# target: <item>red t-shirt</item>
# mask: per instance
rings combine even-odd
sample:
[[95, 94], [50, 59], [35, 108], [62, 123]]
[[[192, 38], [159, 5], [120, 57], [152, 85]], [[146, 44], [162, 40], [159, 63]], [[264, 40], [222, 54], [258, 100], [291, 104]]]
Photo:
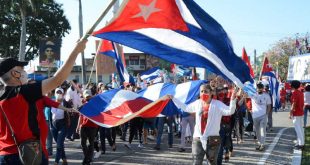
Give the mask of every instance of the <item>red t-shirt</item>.
[[91, 127], [98, 128], [98, 125], [94, 123], [86, 117], [82, 115], [79, 117], [81, 117], [80, 121], [81, 123], [81, 127]]
[[[39, 123], [38, 119], [45, 121], [44, 115], [38, 115], [38, 113], [36, 105], [36, 101], [42, 98], [42, 93], [41, 82], [37, 83], [18, 86], [7, 86], [0, 91], [0, 105], [1, 110], [3, 110], [7, 117], [15, 135], [18, 144], [30, 139], [36, 139], [40, 136], [38, 124]], [[8, 125], [4, 117], [2, 112], [0, 112], [0, 155], [14, 154], [18, 153], [17, 147], [12, 137], [12, 134]]]
[[294, 90], [292, 93], [291, 98], [291, 103], [295, 105], [293, 108], [293, 116], [303, 116], [304, 114], [304, 109], [303, 111], [304, 103], [304, 96], [302, 92], [298, 90]]
[[[80, 115], [80, 127], [91, 127], [98, 128], [98, 125], [93, 122], [86, 117], [82, 115]], [[87, 103], [88, 102], [84, 99], [82, 100], [83, 104]]]
[[61, 104], [53, 100], [46, 96], [44, 96], [36, 102], [36, 104], [38, 112], [37, 118], [39, 126], [40, 132], [40, 138], [43, 149], [44, 154], [48, 157], [48, 153], [46, 149], [46, 141], [48, 134], [48, 126], [46, 122], [46, 120], [44, 114], [44, 107], [52, 107], [56, 108]]

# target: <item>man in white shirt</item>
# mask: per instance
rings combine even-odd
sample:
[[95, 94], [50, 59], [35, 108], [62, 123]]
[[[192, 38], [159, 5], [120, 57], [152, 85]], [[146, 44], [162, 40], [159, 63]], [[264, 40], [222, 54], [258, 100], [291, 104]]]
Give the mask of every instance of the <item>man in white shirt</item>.
[[[72, 103], [72, 108], [77, 109], [82, 105], [82, 103], [81, 99], [80, 94], [77, 88], [77, 80], [72, 80], [71, 82], [71, 86], [67, 89], [65, 97], [65, 101], [69, 103]], [[70, 126], [68, 129], [66, 138], [72, 141], [78, 136], [75, 131], [77, 127], [79, 116], [80, 115], [76, 112], [71, 112], [70, 115]]]
[[220, 101], [213, 99], [211, 86], [208, 84], [203, 84], [200, 88], [200, 99], [197, 100], [189, 105], [188, 106], [185, 111], [189, 113], [195, 113], [195, 122], [196, 120], [194, 131], [192, 147], [193, 163], [195, 165], [202, 165], [204, 155], [206, 155], [208, 160], [211, 164], [216, 164], [217, 160], [218, 152], [220, 144], [220, 138], [219, 133], [221, 120], [222, 116], [228, 116], [234, 113], [236, 108], [236, 101], [235, 97], [236, 93], [236, 89], [231, 98], [230, 106], [226, 106], [225, 104]]
[[258, 142], [258, 146], [256, 146], [256, 150], [263, 151], [265, 148], [266, 129], [267, 123], [267, 115], [271, 110], [271, 99], [269, 95], [267, 93], [263, 92], [264, 90], [264, 86], [260, 81], [257, 85], [257, 91], [256, 95], [251, 98], [252, 107], [252, 111], [251, 111], [253, 119], [255, 130]]

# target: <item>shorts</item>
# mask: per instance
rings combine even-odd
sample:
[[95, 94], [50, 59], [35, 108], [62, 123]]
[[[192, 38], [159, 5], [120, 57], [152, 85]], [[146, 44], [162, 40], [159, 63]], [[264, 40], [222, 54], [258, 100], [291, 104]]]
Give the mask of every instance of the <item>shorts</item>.
[[154, 130], [155, 128], [155, 122], [156, 118], [144, 118], [144, 122], [143, 127], [145, 129], [149, 129]]

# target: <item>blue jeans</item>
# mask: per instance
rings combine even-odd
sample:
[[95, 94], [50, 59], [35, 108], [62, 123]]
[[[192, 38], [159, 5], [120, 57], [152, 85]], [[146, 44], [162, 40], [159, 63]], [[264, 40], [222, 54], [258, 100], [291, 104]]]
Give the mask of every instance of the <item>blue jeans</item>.
[[46, 143], [46, 147], [49, 155], [51, 154], [52, 156], [53, 150], [52, 146], [53, 140], [53, 136], [51, 130], [51, 124], [49, 120], [46, 120], [48, 127], [48, 135]]
[[[0, 155], [0, 165], [23, 165], [20, 160], [19, 157], [20, 156], [16, 153], [17, 154], [4, 155]], [[41, 165], [48, 165], [48, 161], [43, 152], [42, 155], [42, 160]]]
[[64, 143], [67, 131], [66, 121], [63, 119], [59, 120], [53, 121], [52, 126], [52, 131], [54, 139], [57, 145], [56, 148], [57, 148], [56, 152], [55, 163], [59, 163], [59, 160], [62, 159], [62, 160], [66, 159], [66, 156], [64, 148]]
[[75, 134], [76, 136], [76, 130], [79, 118], [79, 115], [77, 114], [73, 114], [71, 115], [70, 116], [70, 125], [68, 129], [67, 127], [67, 131], [66, 136], [69, 140], [70, 139], [74, 140], [76, 138]]
[[306, 127], [307, 123], [308, 111], [310, 111], [310, 107], [305, 107], [304, 112], [304, 127]]
[[168, 127], [168, 144], [171, 145], [173, 144], [173, 134], [172, 127], [173, 117], [158, 117], [157, 120], [158, 120], [157, 124], [158, 134], [156, 142], [156, 143], [159, 147], [161, 143], [161, 139], [163, 132], [164, 124], [167, 123]]

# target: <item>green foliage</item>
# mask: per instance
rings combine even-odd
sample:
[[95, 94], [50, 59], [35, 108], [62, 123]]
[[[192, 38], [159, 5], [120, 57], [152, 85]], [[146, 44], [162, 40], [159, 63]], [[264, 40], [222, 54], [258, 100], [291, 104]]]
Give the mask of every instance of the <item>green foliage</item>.
[[304, 149], [302, 153], [302, 160], [301, 165], [306, 165], [310, 164], [310, 127], [307, 127], [305, 130], [305, 145]]
[[[262, 57], [267, 56], [269, 62], [272, 66], [275, 71], [278, 67], [279, 75], [281, 78], [281, 80], [286, 80], [287, 76], [288, 69], [289, 57], [297, 54], [297, 50], [295, 46], [295, 39], [291, 38], [285, 38], [281, 40], [274, 44], [274, 46], [266, 52], [265, 53], [264, 52]], [[261, 65], [259, 65], [260, 67], [261, 69]]]
[[[71, 28], [69, 23], [67, 19], [64, 15], [64, 12], [61, 5], [54, 2], [46, 2], [39, 6], [35, 13], [31, 12], [31, 8], [29, 5], [26, 9], [26, 28], [27, 26], [26, 32], [27, 36], [26, 47], [26, 56], [25, 60], [30, 60], [34, 58], [39, 55], [39, 50], [38, 52], [40, 38], [50, 37], [55, 38], [60, 38], [64, 37], [66, 33], [68, 33]], [[19, 7], [18, 5], [13, 5], [7, 0], [0, 0], [0, 41], [2, 41], [0, 45], [0, 57], [10, 57], [17, 58], [19, 50], [20, 39], [21, 31], [21, 19]], [[37, 3], [32, 5], [37, 5]]]

